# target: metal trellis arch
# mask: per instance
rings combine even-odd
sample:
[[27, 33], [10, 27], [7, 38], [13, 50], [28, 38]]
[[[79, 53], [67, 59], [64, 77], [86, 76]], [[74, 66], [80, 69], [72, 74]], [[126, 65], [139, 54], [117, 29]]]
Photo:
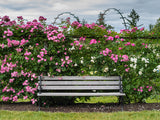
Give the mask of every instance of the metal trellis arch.
[[59, 19], [59, 17], [65, 14], [69, 14], [70, 15], [74, 17], [72, 18], [74, 18], [79, 22], [80, 22], [79, 18], [72, 13], [70, 12], [65, 12], [58, 14], [53, 23], [52, 22], [53, 26], [55, 24], [57, 19]]
[[107, 12], [111, 10], [113, 10], [117, 12], [121, 17], [119, 18], [123, 20], [123, 21], [122, 25], [123, 23], [126, 30], [127, 28], [127, 26], [125, 20], [125, 16], [124, 18], [121, 12], [119, 12], [121, 11], [115, 8], [108, 8], [108, 9], [104, 11], [103, 15], [106, 15]]

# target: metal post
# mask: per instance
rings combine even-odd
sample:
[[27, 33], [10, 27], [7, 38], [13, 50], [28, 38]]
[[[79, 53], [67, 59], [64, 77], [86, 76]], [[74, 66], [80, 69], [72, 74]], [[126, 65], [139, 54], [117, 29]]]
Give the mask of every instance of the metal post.
[[[40, 79], [39, 88], [40, 86], [39, 90], [39, 94], [41, 94], [41, 86], [42, 80], [41, 82], [42, 78], [40, 75]], [[39, 112], [40, 110], [41, 104], [41, 100], [40, 96], [38, 96], [39, 104]]]
[[123, 104], [124, 100], [122, 95], [121, 97], [121, 108], [122, 112], [124, 108], [124, 102]]
[[[122, 80], [120, 75], [119, 77], [119, 81], [120, 89], [120, 93], [123, 93]], [[120, 96], [119, 100], [120, 99], [119, 103], [120, 101], [122, 111], [123, 111], [124, 105], [123, 101], [124, 102], [123, 96]]]
[[39, 112], [40, 110], [41, 104], [41, 100], [39, 96], [38, 95], [39, 105]]

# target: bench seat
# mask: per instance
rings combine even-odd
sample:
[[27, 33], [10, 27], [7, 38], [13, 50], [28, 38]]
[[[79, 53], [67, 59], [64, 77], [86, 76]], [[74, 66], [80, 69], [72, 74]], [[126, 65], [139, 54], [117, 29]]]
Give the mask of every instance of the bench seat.
[[68, 93], [70, 92], [64, 93], [53, 93], [45, 92], [47, 93], [44, 92], [40, 94], [38, 92], [38, 96], [126, 96], [124, 95], [126, 94], [117, 92], [107, 93]]
[[[122, 80], [120, 76], [106, 76], [108, 77], [102, 76], [57, 76], [53, 77], [43, 76], [39, 76], [38, 79], [38, 91], [37, 96], [39, 97], [39, 101], [40, 101], [40, 97], [45, 96], [73, 96], [71, 97], [78, 96], [118, 96], [121, 98], [126, 95], [123, 93]], [[40, 102], [39, 104], [39, 110], [40, 108]]]

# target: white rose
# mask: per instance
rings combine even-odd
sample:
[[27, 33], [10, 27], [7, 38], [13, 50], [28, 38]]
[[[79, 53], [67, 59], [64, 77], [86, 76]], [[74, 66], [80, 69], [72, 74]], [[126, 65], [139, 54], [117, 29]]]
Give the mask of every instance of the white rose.
[[30, 45], [29, 44], [29, 49], [33, 49], [34, 48]]
[[85, 58], [83, 57], [79, 58], [82, 60]]
[[92, 57], [91, 55], [91, 59], [94, 60], [95, 58], [96, 57]]
[[160, 70], [160, 65], [159, 66], [158, 64], [157, 69]]
[[137, 65], [137, 64], [136, 63], [133, 67], [135, 70]]
[[157, 69], [153, 69], [153, 72], [157, 72]]
[[90, 74], [93, 75], [93, 71], [91, 71]]
[[142, 71], [139, 71], [139, 75], [142, 75]]
[[109, 72], [107, 71], [109, 70], [107, 66], [104, 70], [104, 72]]
[[94, 60], [91, 60], [92, 63], [94, 63]]
[[145, 67], [147, 67], [147, 64], [145, 64]]
[[130, 67], [134, 68], [135, 70], [136, 68], [137, 64], [133, 65], [135, 64], [130, 64]]
[[154, 49], [153, 52], [154, 54], [156, 51], [156, 49]]
[[131, 58], [133, 57], [130, 58], [131, 62], [137, 63], [137, 58]]
[[133, 64], [130, 64], [130, 67], [133, 67]]
[[75, 48], [76, 47], [72, 46], [71, 50], [74, 50]]
[[49, 77], [50, 75], [51, 77], [50, 73], [47, 73]]
[[145, 61], [145, 63], [149, 63], [149, 59], [143, 58], [142, 57], [142, 61]]
[[151, 48], [151, 44], [149, 44], [148, 46], [149, 50]]
[[69, 51], [71, 51], [75, 49], [75, 47], [73, 45], [72, 48], [69, 48]]

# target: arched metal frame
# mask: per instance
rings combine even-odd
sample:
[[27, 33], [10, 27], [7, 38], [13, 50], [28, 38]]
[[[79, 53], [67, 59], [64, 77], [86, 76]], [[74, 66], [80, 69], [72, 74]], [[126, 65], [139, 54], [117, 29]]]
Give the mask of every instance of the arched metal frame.
[[70, 12], [65, 12], [58, 14], [53, 23], [52, 22], [53, 26], [56, 22], [58, 18], [59, 20], [59, 17], [65, 14], [69, 14], [70, 15], [74, 17], [72, 18], [74, 18], [79, 22], [80, 22], [79, 18], [72, 13]]
[[[106, 13], [110, 11], [110, 10], [114, 10], [115, 11], [122, 17], [119, 18], [123, 20], [123, 21], [122, 25], [123, 23], [126, 30], [127, 28], [127, 26], [125, 20], [125, 16], [124, 18], [121, 12], [119, 12], [121, 11], [115, 8], [108, 8], [108, 9], [104, 11], [105, 12], [101, 14], [106, 15]], [[52, 22], [53, 26], [56, 22], [58, 18], [59, 20], [59, 17], [65, 14], [69, 14], [70, 15], [74, 18], [80, 23], [80, 21], [78, 17], [76, 16], [74, 16], [76, 15], [70, 12], [64, 12], [59, 14], [58, 14], [53, 23]]]
[[127, 26], [125, 20], [125, 16], [124, 18], [121, 12], [119, 12], [121, 11], [115, 8], [107, 8], [109, 9], [105, 10], [103, 14], [106, 15], [107, 12], [111, 10], [113, 10], [117, 12], [121, 17], [119, 18], [123, 20], [123, 21], [122, 25], [123, 23], [126, 30], [127, 28]]

